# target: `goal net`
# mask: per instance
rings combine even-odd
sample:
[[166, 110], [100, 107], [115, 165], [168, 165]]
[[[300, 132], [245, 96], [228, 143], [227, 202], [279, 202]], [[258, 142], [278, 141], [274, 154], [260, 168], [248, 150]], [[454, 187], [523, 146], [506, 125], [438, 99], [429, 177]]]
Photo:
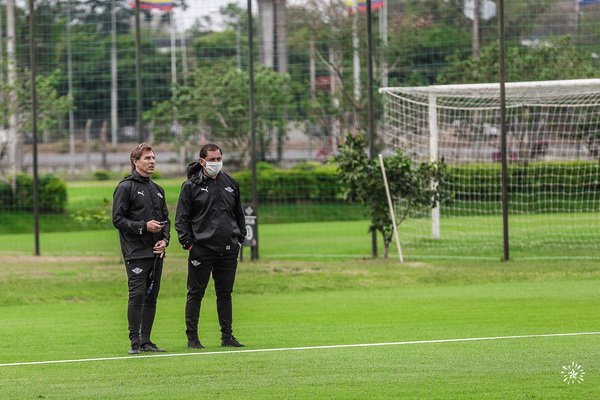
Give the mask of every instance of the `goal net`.
[[[599, 216], [600, 198], [600, 79], [505, 83], [509, 210], [509, 237], [511, 252], [523, 250], [523, 255], [532, 254], [551, 257], [589, 255], [600, 246]], [[444, 159], [448, 167], [447, 189], [454, 195], [453, 203], [434, 209], [432, 215], [414, 215], [400, 227], [404, 250], [411, 245], [416, 253], [434, 249], [437, 255], [445, 250], [455, 253], [497, 256], [503, 245], [501, 175], [500, 84], [444, 85], [421, 87], [400, 87], [379, 89], [384, 97], [384, 117], [382, 137], [388, 150], [400, 149], [416, 161]]]

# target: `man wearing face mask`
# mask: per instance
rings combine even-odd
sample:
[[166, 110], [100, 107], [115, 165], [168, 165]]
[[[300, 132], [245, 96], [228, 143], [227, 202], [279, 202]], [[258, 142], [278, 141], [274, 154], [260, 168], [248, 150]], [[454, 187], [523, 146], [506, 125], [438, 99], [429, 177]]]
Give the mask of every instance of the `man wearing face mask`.
[[188, 263], [187, 297], [185, 313], [188, 348], [195, 349], [202, 349], [198, 334], [198, 323], [201, 303], [212, 272], [217, 300], [217, 310], [221, 333], [221, 347], [245, 347], [232, 335], [232, 295], [238, 260], [238, 254], [246, 234], [245, 219], [242, 208], [238, 181], [222, 171], [222, 151], [216, 144], [207, 144], [200, 149], [199, 160], [188, 165], [187, 172], [188, 178], [182, 185], [176, 212], [175, 226], [179, 240], [185, 250], [189, 250]]

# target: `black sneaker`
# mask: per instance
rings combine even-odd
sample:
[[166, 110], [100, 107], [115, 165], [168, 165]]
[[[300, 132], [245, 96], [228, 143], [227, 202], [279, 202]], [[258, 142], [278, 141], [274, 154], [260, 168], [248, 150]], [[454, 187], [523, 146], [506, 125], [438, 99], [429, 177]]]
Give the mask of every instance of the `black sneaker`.
[[205, 347], [200, 343], [199, 339], [190, 339], [192, 340], [188, 340], [188, 349], [202, 349]]
[[245, 347], [243, 344], [239, 343], [235, 337], [234, 336], [230, 336], [228, 337], [223, 337], [222, 340], [221, 347]]
[[141, 346], [140, 351], [145, 352], [166, 352], [166, 350], [158, 348], [154, 343], [150, 342], [148, 343], [146, 343]]
[[128, 354], [140, 354], [140, 345], [138, 344], [132, 344], [132, 345], [129, 351], [128, 350]]

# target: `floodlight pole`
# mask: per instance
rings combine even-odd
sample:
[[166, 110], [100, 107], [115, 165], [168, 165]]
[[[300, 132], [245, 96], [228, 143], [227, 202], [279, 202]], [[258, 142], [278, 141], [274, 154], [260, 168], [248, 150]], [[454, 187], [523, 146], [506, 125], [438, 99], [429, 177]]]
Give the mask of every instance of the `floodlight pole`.
[[117, 145], [118, 137], [117, 139], [118, 121], [118, 102], [117, 61], [117, 33], [115, 0], [111, 0], [111, 142], [113, 146]]
[[32, 117], [33, 149], [33, 194], [35, 245], [35, 255], [40, 256], [39, 233], [39, 190], [38, 167], [37, 131], [37, 104], [36, 81], [35, 37], [34, 22], [35, 17], [34, 6], [34, 0], [29, 0], [29, 23], [30, 45], [30, 58], [31, 80], [31, 95]]
[[[370, 155], [370, 160], [375, 160], [376, 156], [375, 141], [374, 122], [373, 99], [373, 73], [372, 50], [372, 31], [371, 14], [372, 16], [371, 0], [366, 1], [367, 8], [366, 12], [367, 18], [367, 36], [368, 58], [368, 128]], [[372, 236], [372, 256], [377, 258], [377, 231], [373, 229]], [[373, 203], [370, 207], [374, 207]]]
[[16, 36], [15, 38], [14, 0], [6, 0], [6, 29], [7, 35], [6, 39], [7, 59], [7, 83], [9, 88], [8, 99], [8, 126], [9, 164], [11, 179], [11, 187], [13, 194], [16, 193], [16, 183], [17, 173], [21, 166], [17, 156], [17, 149], [19, 138], [17, 126], [17, 115], [18, 101], [16, 77], [16, 69], [17, 61], [15, 45]]
[[506, 107], [505, 84], [505, 54], [504, 50], [505, 45], [504, 40], [504, 0], [498, 0], [498, 22], [499, 44], [499, 72], [500, 94], [500, 110], [501, 144], [502, 162], [501, 169], [502, 175], [501, 179], [502, 193], [502, 206], [503, 228], [503, 248], [504, 252], [503, 261], [509, 261], [509, 245], [508, 222], [508, 186], [507, 163], [507, 150], [506, 127]]
[[[249, 58], [248, 63], [249, 85], [249, 109], [251, 136], [251, 157], [252, 179], [252, 204], [254, 211], [254, 215], [258, 216], [258, 203], [257, 180], [257, 170], [256, 166], [257, 162], [256, 145], [255, 112], [254, 99], [255, 101], [254, 80], [254, 69], [253, 46], [253, 30], [252, 7], [252, 0], [247, 0], [248, 31]], [[256, 245], [252, 247], [251, 260], [258, 260], [259, 256], [258, 240]], [[255, 228], [258, 229], [258, 224]]]
[[138, 137], [139, 144], [140, 143], [144, 142], [142, 107], [142, 79], [141, 46], [140, 19], [140, 0], [135, 0], [135, 15], [136, 37], [136, 98], [137, 119]]
[[68, 93], [70, 98], [69, 121], [69, 173], [74, 176], [75, 170], [75, 128], [73, 104], [73, 79], [72, 56], [71, 26], [71, 0], [68, 0], [67, 5], [67, 63]]

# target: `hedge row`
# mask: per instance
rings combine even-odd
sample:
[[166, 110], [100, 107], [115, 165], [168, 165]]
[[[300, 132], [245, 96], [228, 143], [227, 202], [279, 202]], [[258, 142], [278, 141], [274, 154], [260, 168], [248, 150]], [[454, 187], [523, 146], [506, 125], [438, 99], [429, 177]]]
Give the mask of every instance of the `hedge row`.
[[[26, 174], [18, 174], [16, 181], [16, 190], [14, 194], [9, 183], [0, 181], [0, 210], [8, 212], [17, 212], [21, 211], [28, 212], [33, 212], [33, 176]], [[64, 213], [67, 202], [67, 187], [64, 181], [50, 174], [38, 176], [39, 190], [39, 209], [41, 213]]]
[[[541, 194], [551, 197], [596, 192], [600, 191], [600, 167], [597, 162], [583, 161], [570, 161], [568, 162], [540, 162], [525, 164], [508, 164], [507, 171], [509, 193], [514, 194], [534, 195]], [[501, 200], [501, 164], [495, 164], [476, 164], [454, 165], [449, 168], [447, 180], [448, 190], [455, 193], [455, 200]]]
[[[257, 167], [258, 193], [259, 202], [263, 204], [276, 204], [282, 202], [316, 200], [323, 202], [333, 201], [341, 195], [342, 189], [339, 184], [336, 166], [331, 165], [323, 166], [317, 163], [300, 164], [289, 170], [274, 169], [270, 164], [260, 162]], [[252, 199], [252, 176], [251, 171], [245, 170], [232, 175], [239, 181], [242, 197], [242, 202], [249, 203]]]
[[[537, 162], [526, 165], [520, 164], [508, 164], [509, 193], [522, 196], [524, 202], [556, 199], [563, 200], [569, 198], [582, 200], [589, 199], [590, 195], [600, 194], [600, 167], [596, 162], [580, 161], [571, 162]], [[290, 170], [281, 170], [265, 163], [258, 163], [258, 192], [259, 202], [264, 205], [277, 204], [304, 203], [308, 201], [321, 202], [332, 202], [341, 200], [343, 189], [339, 183], [337, 167], [333, 165], [321, 165], [317, 163], [301, 164]], [[501, 164], [476, 164], [454, 165], [448, 167], [447, 190], [454, 194], [456, 202], [481, 201], [492, 202], [501, 200]], [[17, 187], [15, 195], [7, 183], [0, 181], [0, 210], [9, 212], [22, 211], [33, 212], [33, 179], [31, 175], [19, 174], [17, 178]], [[66, 183], [51, 174], [39, 176], [40, 200], [40, 212], [45, 213], [61, 213], [65, 211], [67, 200]], [[240, 184], [243, 203], [250, 203], [252, 195], [252, 178], [251, 171], [242, 171], [233, 175]]]
[[[542, 194], [547, 197], [557, 197], [573, 194], [600, 192], [600, 167], [596, 162], [582, 161], [571, 162], [539, 162], [526, 164], [508, 164], [508, 174], [509, 190], [510, 194], [522, 194], [534, 199], [536, 194]], [[261, 204], [275, 204], [285, 202], [300, 202], [310, 200], [325, 202], [341, 199], [342, 191], [337, 174], [337, 167], [333, 165], [305, 164], [299, 165], [290, 170], [279, 170], [266, 163], [260, 163], [258, 168], [258, 197]], [[447, 183], [447, 190], [454, 194], [457, 201], [501, 201], [501, 164], [494, 164], [474, 164], [454, 165], [448, 166]], [[240, 184], [244, 203], [251, 201], [251, 186], [252, 180], [251, 171], [241, 171], [234, 175]]]

